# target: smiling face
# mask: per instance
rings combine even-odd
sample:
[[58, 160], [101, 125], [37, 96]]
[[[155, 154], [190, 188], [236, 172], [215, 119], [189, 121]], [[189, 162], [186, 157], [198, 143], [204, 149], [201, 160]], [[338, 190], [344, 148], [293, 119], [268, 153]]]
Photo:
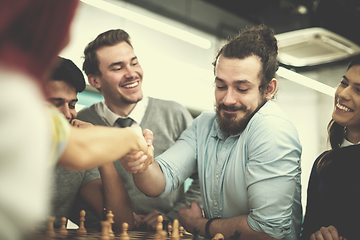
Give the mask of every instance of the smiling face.
[[99, 49], [96, 52], [99, 63], [99, 69], [102, 74], [101, 76], [90, 76], [89, 81], [92, 86], [99, 89], [104, 97], [106, 104], [112, 109], [135, 106], [136, 103], [142, 99], [142, 90], [141, 88], [143, 76], [143, 71], [134, 52], [132, 47], [127, 42], [122, 42], [112, 46], [106, 46]]
[[251, 118], [257, 111], [268, 99], [268, 93], [262, 95], [259, 89], [260, 83], [261, 62], [259, 57], [255, 56], [247, 57], [243, 59], [231, 58], [227, 58], [221, 55], [218, 60], [215, 70], [215, 88], [216, 110], [217, 119], [220, 129], [230, 135], [236, 134], [240, 132], [244, 129]]
[[64, 81], [53, 80], [49, 80], [45, 82], [45, 92], [47, 101], [51, 103], [66, 117], [69, 122], [77, 117], [77, 113], [75, 109], [75, 106], [78, 100], [76, 90], [74, 86], [69, 83]]
[[343, 77], [340, 84], [337, 89], [335, 93], [335, 105], [334, 110], [332, 116], [333, 120], [342, 126], [346, 127], [350, 131], [360, 131], [360, 65], [354, 65], [349, 69]]

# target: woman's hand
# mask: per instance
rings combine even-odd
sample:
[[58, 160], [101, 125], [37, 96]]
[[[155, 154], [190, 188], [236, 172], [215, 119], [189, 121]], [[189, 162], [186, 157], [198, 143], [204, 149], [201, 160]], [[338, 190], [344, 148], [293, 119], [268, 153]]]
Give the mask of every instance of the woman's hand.
[[346, 240], [346, 238], [340, 237], [338, 236], [338, 232], [336, 228], [334, 226], [330, 226], [328, 227], [321, 227], [321, 229], [313, 234], [311, 235], [310, 240]]

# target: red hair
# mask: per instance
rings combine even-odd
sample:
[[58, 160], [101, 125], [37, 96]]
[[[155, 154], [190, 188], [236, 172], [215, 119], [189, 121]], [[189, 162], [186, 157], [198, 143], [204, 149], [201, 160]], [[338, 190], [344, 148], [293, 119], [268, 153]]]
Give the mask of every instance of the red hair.
[[0, 63], [7, 66], [24, 72], [30, 75], [40, 84], [49, 74], [54, 61], [61, 50], [66, 46], [69, 36], [70, 25], [75, 13], [79, 0], [0, 0]]

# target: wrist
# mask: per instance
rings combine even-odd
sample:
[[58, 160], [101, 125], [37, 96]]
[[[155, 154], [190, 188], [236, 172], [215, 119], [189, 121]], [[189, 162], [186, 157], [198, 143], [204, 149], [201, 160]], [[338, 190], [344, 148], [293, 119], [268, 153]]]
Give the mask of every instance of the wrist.
[[210, 225], [214, 220], [219, 219], [221, 218], [219, 217], [216, 217], [209, 219], [206, 224], [205, 227], [205, 237], [208, 239], [212, 239], [212, 237], [210, 233]]

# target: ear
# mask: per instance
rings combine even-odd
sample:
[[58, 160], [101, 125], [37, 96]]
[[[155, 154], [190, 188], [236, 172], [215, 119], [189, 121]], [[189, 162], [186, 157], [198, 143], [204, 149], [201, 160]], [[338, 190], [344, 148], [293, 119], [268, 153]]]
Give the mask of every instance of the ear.
[[277, 89], [277, 80], [274, 78], [272, 78], [267, 87], [267, 89], [265, 93], [266, 100], [271, 100], [275, 94]]
[[91, 86], [97, 89], [100, 89], [101, 88], [101, 84], [98, 77], [94, 75], [90, 74], [89, 76], [88, 74], [88, 81]]

